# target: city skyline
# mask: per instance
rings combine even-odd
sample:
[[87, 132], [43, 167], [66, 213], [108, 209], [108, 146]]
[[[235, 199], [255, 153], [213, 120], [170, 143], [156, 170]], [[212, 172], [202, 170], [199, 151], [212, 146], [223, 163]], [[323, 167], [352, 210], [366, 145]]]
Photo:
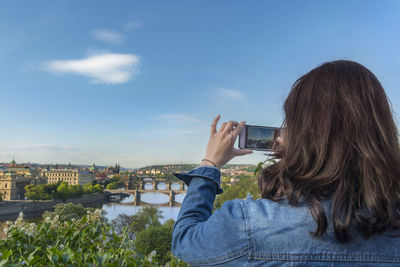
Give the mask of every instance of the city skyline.
[[[0, 70], [2, 103], [0, 107], [4, 129], [0, 134], [0, 162], [10, 162], [13, 158], [18, 162], [99, 164], [103, 165], [119, 163], [126, 168], [137, 168], [150, 165], [181, 163], [200, 163], [208, 141], [210, 124], [215, 115], [221, 114], [221, 120], [245, 120], [247, 124], [280, 127], [283, 120], [282, 104], [297, 78], [324, 62], [339, 59], [359, 61], [377, 75], [388, 95], [397, 121], [400, 108], [399, 73], [400, 61], [398, 29], [400, 25], [400, 3], [396, 1], [341, 1], [329, 3], [317, 1], [296, 2], [290, 1], [256, 1], [245, 4], [241, 1], [161, 2], [120, 1], [116, 3], [107, 1], [85, 2], [22, 1], [1, 3], [0, 12], [0, 32], [3, 40], [0, 44]], [[262, 152], [233, 159], [232, 163], [256, 164], [266, 158]]]

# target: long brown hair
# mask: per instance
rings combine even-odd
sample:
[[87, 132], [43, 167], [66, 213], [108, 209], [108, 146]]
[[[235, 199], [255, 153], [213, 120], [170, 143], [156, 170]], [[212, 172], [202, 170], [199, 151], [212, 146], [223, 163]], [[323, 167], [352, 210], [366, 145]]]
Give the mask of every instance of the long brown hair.
[[[311, 235], [319, 237], [325, 233], [329, 220], [333, 225], [336, 239], [341, 243], [351, 242], [352, 238], [350, 229], [354, 226], [365, 239], [389, 230], [400, 229], [399, 201], [400, 187], [400, 150], [397, 131], [386, 95], [379, 81], [371, 71], [356, 62], [340, 60], [324, 63], [298, 79], [294, 84], [291, 91], [284, 104], [285, 117], [284, 142], [277, 154], [280, 158], [279, 162], [262, 170], [258, 178], [262, 197], [278, 201], [286, 197], [291, 205], [295, 205], [301, 200], [306, 202], [318, 227]], [[322, 204], [327, 199], [331, 199], [332, 217], [328, 219]]]

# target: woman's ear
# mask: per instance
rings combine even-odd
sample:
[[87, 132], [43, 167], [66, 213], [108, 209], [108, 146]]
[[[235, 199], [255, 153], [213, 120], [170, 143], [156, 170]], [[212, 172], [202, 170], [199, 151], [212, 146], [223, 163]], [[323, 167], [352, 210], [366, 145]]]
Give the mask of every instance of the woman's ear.
[[279, 136], [278, 138], [277, 136], [277, 141], [280, 146], [283, 146], [284, 142], [284, 140], [283, 136]]
[[285, 130], [286, 129], [282, 128], [279, 133], [279, 135], [276, 139], [276, 144], [274, 145], [277, 150], [281, 151], [285, 144]]

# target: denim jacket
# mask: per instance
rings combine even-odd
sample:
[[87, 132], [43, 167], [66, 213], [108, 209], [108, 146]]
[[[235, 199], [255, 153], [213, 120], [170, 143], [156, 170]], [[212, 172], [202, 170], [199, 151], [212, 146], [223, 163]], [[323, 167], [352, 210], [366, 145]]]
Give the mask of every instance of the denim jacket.
[[[352, 232], [353, 242], [348, 244], [342, 245], [335, 239], [331, 222], [322, 238], [313, 238], [310, 234], [317, 227], [305, 204], [300, 204], [294, 207], [284, 201], [276, 202], [266, 199], [253, 199], [249, 196], [245, 199], [237, 199], [225, 202], [220, 209], [212, 213], [213, 203], [217, 194], [222, 193], [220, 186], [220, 171], [212, 167], [199, 167], [187, 173], [176, 173], [175, 175], [189, 186], [173, 230], [172, 245], [172, 252], [179, 258], [195, 266], [217, 265], [222, 266], [387, 266], [400, 266], [400, 238], [394, 238], [383, 235], [375, 236], [367, 240], [362, 239], [356, 231]], [[326, 206], [326, 211], [329, 212], [329, 202]]]

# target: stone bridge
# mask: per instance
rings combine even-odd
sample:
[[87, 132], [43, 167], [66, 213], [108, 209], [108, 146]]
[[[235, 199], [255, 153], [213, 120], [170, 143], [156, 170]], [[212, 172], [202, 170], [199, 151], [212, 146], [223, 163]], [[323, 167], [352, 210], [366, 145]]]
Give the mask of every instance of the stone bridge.
[[[173, 182], [166, 180], [155, 180], [151, 181], [141, 181], [137, 184], [137, 188], [136, 189], [142, 190], [146, 190], [145, 188], [145, 184], [152, 184], [153, 188], [152, 190], [161, 191], [166, 191], [161, 189], [158, 189], [158, 185], [162, 183], [166, 184], [166, 190], [172, 190], [172, 184], [178, 184], [180, 187], [179, 191], [180, 190], [185, 191], [184, 183], [182, 182]], [[148, 191], [150, 191], [149, 189]]]
[[[152, 181], [141, 181], [136, 185], [137, 189], [131, 189], [109, 190], [105, 190], [105, 194], [107, 195], [107, 199], [111, 200], [116, 198], [118, 196], [120, 200], [122, 197], [126, 197], [130, 195], [134, 195], [134, 203], [124, 203], [127, 205], [132, 205], [136, 206], [141, 205], [174, 206], [178, 206], [182, 205], [178, 202], [175, 202], [175, 194], [187, 193], [183, 182], [173, 182], [161, 180], [154, 180]], [[141, 201], [141, 194], [147, 193], [154, 192], [161, 193], [165, 194], [169, 196], [169, 200], [168, 204], [154, 204], [148, 203]], [[159, 189], [158, 186], [161, 182], [166, 184], [166, 189]], [[145, 184], [149, 183], [153, 185], [153, 189], [145, 189]], [[172, 184], [179, 184], [179, 190], [173, 190], [172, 188]]]
[[153, 185], [153, 189], [159, 187], [157, 186], [161, 183], [165, 183], [167, 186], [167, 190], [169, 187], [170, 189], [172, 184], [177, 184], [181, 185], [181, 190], [184, 190], [184, 183], [181, 181], [173, 181], [165, 179], [161, 179], [157, 177], [149, 176], [142, 176], [140, 177], [130, 176], [122, 179], [125, 184], [127, 189], [144, 189], [144, 185], [147, 184], [151, 184]]

